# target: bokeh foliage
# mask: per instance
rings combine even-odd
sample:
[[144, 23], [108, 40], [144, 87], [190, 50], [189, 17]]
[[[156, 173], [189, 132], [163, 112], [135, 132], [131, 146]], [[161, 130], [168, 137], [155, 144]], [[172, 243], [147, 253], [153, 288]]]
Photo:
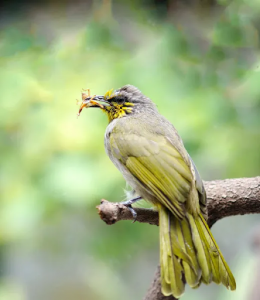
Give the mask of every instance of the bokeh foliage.
[[[30, 12], [6, 21], [0, 31], [0, 89], [1, 93], [0, 126], [0, 165], [1, 202], [0, 217], [0, 227], [2, 283], [0, 287], [0, 300], [40, 299], [39, 294], [33, 298], [29, 283], [19, 277], [33, 276], [23, 272], [23, 267], [16, 272], [16, 264], [23, 262], [25, 270], [31, 265], [37, 265], [36, 272], [49, 273], [42, 269], [41, 262], [53, 262], [61, 289], [64, 293], [44, 294], [43, 299], [74, 299], [61, 283], [67, 282], [57, 270], [63, 269], [73, 277], [76, 265], [80, 265], [79, 280], [83, 280], [83, 295], [79, 294], [77, 299], [120, 299], [122, 292], [126, 295], [124, 299], [138, 299], [143, 295], [156, 264], [158, 230], [148, 225], [121, 223], [110, 229], [99, 221], [95, 209], [101, 198], [117, 201], [122, 199], [125, 184], [120, 174], [105, 155], [103, 143], [103, 136], [107, 123], [106, 116], [97, 110], [84, 110], [78, 120], [76, 114], [78, 109], [75, 99], [81, 97], [81, 88], [90, 88], [93, 94], [104, 94], [108, 89], [117, 88], [129, 83], [137, 86], [158, 105], [159, 109], [178, 129], [204, 180], [256, 176], [260, 172], [260, 120], [259, 23], [260, 4], [256, 1], [245, 2], [240, 0], [222, 7], [217, 19], [204, 11], [189, 9], [189, 14], [197, 18], [177, 17], [170, 10], [166, 19], [157, 18], [153, 10], [144, 9], [135, 2], [116, 4], [110, 12], [108, 1], [76, 10], [73, 6], [34, 7]], [[71, 268], [63, 266], [71, 259]], [[234, 228], [236, 224], [233, 218], [229, 225]], [[38, 282], [44, 282], [44, 275]]]

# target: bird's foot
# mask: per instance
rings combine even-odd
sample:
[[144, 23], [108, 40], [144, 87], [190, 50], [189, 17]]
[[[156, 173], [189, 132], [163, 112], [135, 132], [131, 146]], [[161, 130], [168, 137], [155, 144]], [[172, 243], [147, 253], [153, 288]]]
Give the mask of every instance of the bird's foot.
[[142, 197], [138, 196], [140, 197], [138, 197], [128, 200], [122, 202], [120, 203], [128, 207], [129, 206], [130, 206], [136, 202], [142, 199]]
[[141, 199], [143, 198], [141, 197], [137, 197], [126, 201], [121, 202], [121, 204], [122, 204], [128, 208], [131, 213], [133, 217], [133, 224], [137, 219], [137, 215], [136, 211], [132, 208], [132, 204], [136, 202]]
[[127, 206], [127, 207], [131, 213], [133, 217], [133, 222], [132, 223], [136, 222], [137, 218], [137, 214], [135, 210], [130, 206], [132, 205]]

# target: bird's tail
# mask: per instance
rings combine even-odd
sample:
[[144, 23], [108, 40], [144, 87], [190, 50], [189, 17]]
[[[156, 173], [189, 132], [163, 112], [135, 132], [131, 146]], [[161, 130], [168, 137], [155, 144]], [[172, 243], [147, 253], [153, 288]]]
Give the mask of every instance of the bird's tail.
[[188, 212], [183, 220], [179, 220], [166, 208], [160, 205], [159, 209], [160, 235], [160, 254], [161, 276], [162, 293], [165, 295], [172, 295], [177, 299], [183, 294], [185, 287], [185, 282], [189, 284], [192, 288], [197, 288], [203, 282], [207, 284], [213, 281], [218, 284], [222, 283], [229, 289], [236, 290], [236, 282], [214, 239], [206, 222], [201, 214], [196, 219]]

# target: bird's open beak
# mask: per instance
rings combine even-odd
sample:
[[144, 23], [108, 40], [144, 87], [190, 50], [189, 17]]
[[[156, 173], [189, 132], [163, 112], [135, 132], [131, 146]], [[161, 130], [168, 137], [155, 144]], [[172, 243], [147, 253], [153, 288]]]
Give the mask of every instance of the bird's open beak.
[[92, 107], [98, 107], [102, 109], [109, 105], [109, 102], [104, 99], [104, 96], [95, 96], [91, 97], [88, 97], [82, 101], [82, 103], [79, 110], [78, 115], [78, 117], [85, 106], [87, 108]]

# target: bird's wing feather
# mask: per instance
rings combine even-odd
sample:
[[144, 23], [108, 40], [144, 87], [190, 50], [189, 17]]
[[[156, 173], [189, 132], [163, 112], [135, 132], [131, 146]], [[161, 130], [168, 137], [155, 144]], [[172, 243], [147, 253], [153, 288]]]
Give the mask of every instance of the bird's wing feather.
[[126, 167], [151, 193], [177, 217], [181, 219], [184, 215], [184, 203], [188, 198], [193, 178], [192, 172], [180, 154], [168, 140], [164, 136], [158, 135], [153, 135], [146, 137], [141, 136], [133, 133], [124, 135], [117, 132], [113, 132], [110, 137], [110, 142], [111, 150], [114, 156], [123, 163]]
[[198, 192], [200, 208], [205, 218], [206, 220], [207, 218], [207, 207], [206, 209], [207, 201], [206, 192], [201, 178], [197, 169], [193, 161], [189, 155], [189, 159], [191, 163], [191, 168], [195, 178], [195, 182], [196, 188]]

